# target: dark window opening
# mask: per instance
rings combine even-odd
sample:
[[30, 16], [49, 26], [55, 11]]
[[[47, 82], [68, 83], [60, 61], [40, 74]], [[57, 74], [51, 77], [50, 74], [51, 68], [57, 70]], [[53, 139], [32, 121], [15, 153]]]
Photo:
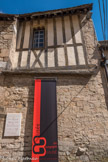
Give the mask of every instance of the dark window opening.
[[44, 46], [44, 42], [45, 38], [44, 40], [45, 36], [45, 32], [44, 29], [34, 29], [33, 40], [33, 48], [43, 48]]

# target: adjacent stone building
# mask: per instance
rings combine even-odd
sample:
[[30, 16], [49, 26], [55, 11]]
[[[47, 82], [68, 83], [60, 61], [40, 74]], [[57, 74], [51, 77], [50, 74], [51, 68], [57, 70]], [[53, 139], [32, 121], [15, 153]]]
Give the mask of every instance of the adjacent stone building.
[[99, 41], [99, 42], [98, 46], [101, 54], [101, 64], [100, 62], [101, 67], [105, 68], [104, 69], [104, 73], [106, 77], [107, 82], [108, 80], [108, 40], [104, 40], [106, 41]]
[[[18, 162], [24, 161], [23, 158], [31, 157], [32, 143], [33, 108], [34, 100], [34, 78], [57, 78], [57, 103], [58, 125], [59, 162], [108, 162], [108, 95], [107, 82], [104, 70], [100, 65], [101, 55], [97, 45], [97, 41], [91, 16], [90, 10], [92, 10], [92, 4], [88, 4], [71, 8], [34, 13], [19, 15], [14, 15], [0, 14], [0, 162], [11, 162], [12, 160]], [[21, 135], [18, 137], [5, 137], [4, 132], [7, 113], [22, 113], [21, 130]], [[31, 161], [26, 159], [25, 161]]]

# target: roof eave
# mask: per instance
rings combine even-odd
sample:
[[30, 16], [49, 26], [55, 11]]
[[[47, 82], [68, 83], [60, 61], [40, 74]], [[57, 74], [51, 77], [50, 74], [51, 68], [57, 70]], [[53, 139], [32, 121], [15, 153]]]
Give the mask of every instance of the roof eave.
[[13, 14], [5, 14], [1, 13], [0, 16], [0, 20], [15, 20], [13, 19], [18, 18], [19, 20], [23, 20], [27, 19], [25, 20], [39, 18], [43, 18], [48, 17], [46, 18], [53, 17], [62, 15], [75, 14], [80, 14], [78, 13], [83, 14], [85, 14], [91, 10], [92, 10], [93, 4], [91, 3], [92, 4], [87, 4], [74, 7], [61, 9], [53, 10], [46, 11], [40, 12], [36, 12], [25, 14], [21, 14], [17, 15]]

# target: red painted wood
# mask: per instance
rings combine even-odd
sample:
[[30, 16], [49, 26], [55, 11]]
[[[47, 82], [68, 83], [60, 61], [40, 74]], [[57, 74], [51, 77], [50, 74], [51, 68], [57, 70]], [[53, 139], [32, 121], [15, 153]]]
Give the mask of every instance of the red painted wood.
[[[32, 143], [32, 162], [39, 162], [39, 155], [34, 153], [33, 149], [37, 152], [39, 152], [39, 147], [35, 147], [35, 142], [37, 145], [40, 141], [40, 139], [38, 138], [40, 135], [40, 112], [41, 106], [40, 108], [41, 104], [41, 80], [35, 80], [35, 84], [34, 97], [34, 108], [33, 123], [33, 128]], [[34, 138], [35, 136], [35, 140]]]

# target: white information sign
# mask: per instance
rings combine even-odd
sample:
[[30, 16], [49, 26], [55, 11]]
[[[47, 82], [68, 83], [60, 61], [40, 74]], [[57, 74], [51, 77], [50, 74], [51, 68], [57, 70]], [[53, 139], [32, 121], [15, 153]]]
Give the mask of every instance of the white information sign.
[[6, 122], [5, 127], [4, 136], [20, 136], [21, 126], [21, 115], [23, 114], [19, 113], [8, 113], [6, 118]]

